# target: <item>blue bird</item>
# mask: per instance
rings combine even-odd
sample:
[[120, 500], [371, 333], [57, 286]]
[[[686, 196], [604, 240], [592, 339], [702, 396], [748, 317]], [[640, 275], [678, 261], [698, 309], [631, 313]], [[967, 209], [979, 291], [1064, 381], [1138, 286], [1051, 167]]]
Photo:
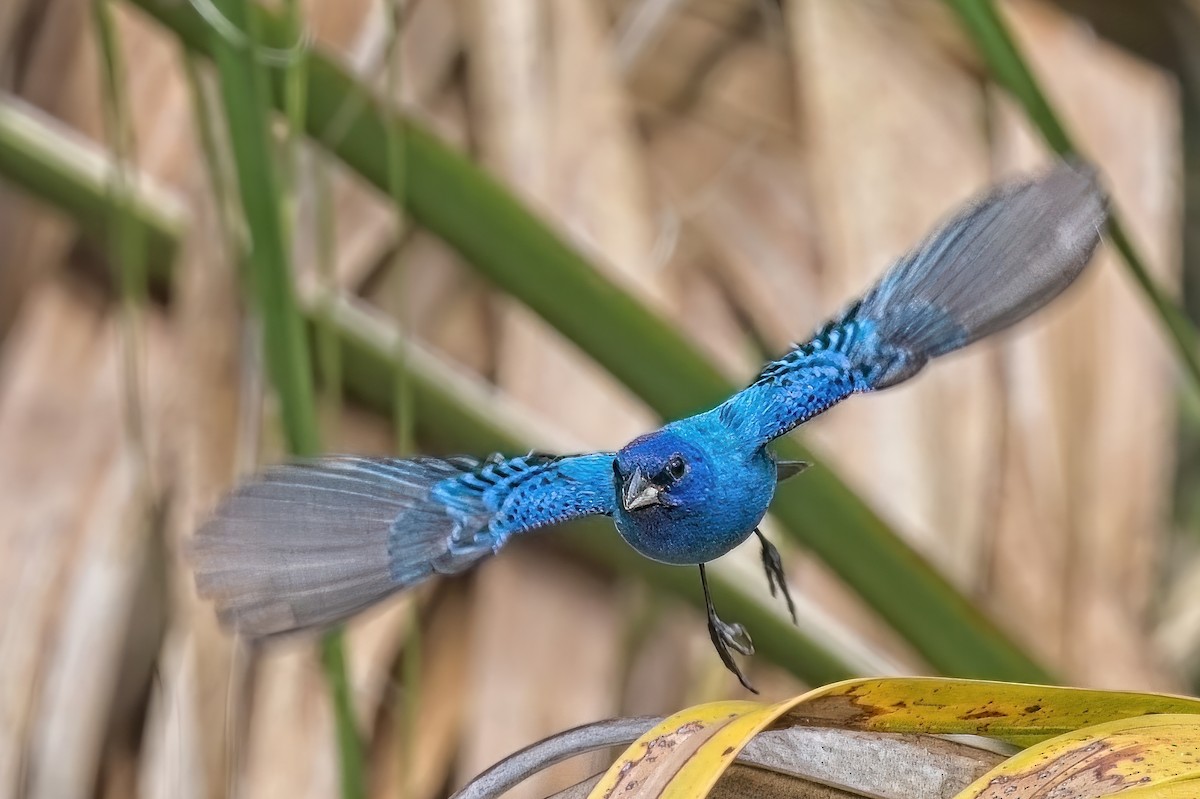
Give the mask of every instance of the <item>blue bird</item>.
[[662, 563], [699, 566], [712, 641], [725, 665], [751, 690], [730, 652], [754, 652], [744, 627], [720, 620], [710, 599], [705, 566], [756, 533], [772, 594], [778, 585], [795, 617], [777, 550], [758, 529], [780, 481], [801, 471], [804, 463], [778, 461], [766, 445], [852, 394], [888, 388], [916, 375], [928, 361], [1014, 324], [1055, 297], [1081, 274], [1098, 244], [1107, 215], [1106, 200], [1089, 166], [1066, 162], [1031, 181], [1000, 187], [963, 210], [897, 263], [872, 288], [808, 340], [766, 366], [751, 384], [718, 406], [635, 439], [620, 450], [562, 457], [543, 455], [405, 459], [337, 457], [273, 467], [232, 491], [195, 535], [191, 549], [199, 594], [213, 599], [222, 622], [254, 638], [332, 625], [396, 592], [438, 575], [458, 574], [501, 549], [511, 537], [589, 515], [611, 515], [622, 538], [642, 555]]

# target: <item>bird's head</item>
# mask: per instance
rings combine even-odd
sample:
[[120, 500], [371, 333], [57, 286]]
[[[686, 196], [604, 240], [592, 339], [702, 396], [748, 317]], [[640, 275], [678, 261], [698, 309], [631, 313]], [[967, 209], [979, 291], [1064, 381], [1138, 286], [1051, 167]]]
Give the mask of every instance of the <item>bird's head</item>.
[[705, 455], [699, 447], [674, 431], [663, 429], [635, 439], [618, 452], [613, 465], [620, 512], [651, 518], [686, 510], [689, 505], [700, 505], [708, 499], [710, 492], [711, 474]]
[[750, 534], [765, 511], [775, 488], [775, 463], [763, 452], [746, 459], [731, 446], [726, 434], [699, 416], [635, 439], [618, 452], [613, 462], [615, 498], [614, 520], [622, 537], [640, 553], [660, 562], [683, 564], [705, 562], [719, 557]]

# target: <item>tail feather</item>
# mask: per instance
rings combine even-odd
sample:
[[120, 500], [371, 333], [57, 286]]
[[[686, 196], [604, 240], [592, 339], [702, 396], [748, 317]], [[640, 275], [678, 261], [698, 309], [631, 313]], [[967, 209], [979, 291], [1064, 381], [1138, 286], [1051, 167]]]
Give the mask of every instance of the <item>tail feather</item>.
[[449, 562], [462, 569], [480, 558], [449, 554], [461, 518], [430, 498], [436, 484], [474, 469], [477, 463], [468, 459], [375, 460], [360, 458], [330, 458], [312, 462], [274, 467], [230, 493], [194, 537], [190, 553], [200, 595], [214, 600], [222, 623], [249, 636], [258, 637], [331, 625], [401, 589], [419, 583]]
[[1097, 247], [1107, 214], [1106, 201], [1093, 168], [1078, 162], [1060, 164], [1036, 180], [999, 189], [949, 221], [891, 269], [864, 298], [853, 315], [874, 326], [876, 346], [860, 353], [872, 388], [885, 388], [915, 375], [928, 360], [957, 349], [1018, 322], [1053, 299], [1078, 277]]

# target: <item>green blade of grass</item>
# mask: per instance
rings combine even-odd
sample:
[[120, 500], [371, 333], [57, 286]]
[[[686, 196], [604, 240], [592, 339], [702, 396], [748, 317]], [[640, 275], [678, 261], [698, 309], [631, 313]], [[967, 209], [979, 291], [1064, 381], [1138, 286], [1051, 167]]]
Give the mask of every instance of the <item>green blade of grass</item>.
[[[283, 201], [275, 165], [275, 149], [270, 135], [269, 92], [264, 74], [250, 49], [226, 40], [221, 34], [212, 33], [211, 50], [218, 71], [243, 213], [250, 241], [252, 282], [262, 319], [266, 362], [280, 401], [283, 424], [288, 445], [295, 455], [314, 456], [320, 451], [307, 343], [291, 280], [283, 216]], [[215, 4], [235, 25], [247, 19], [245, 0], [220, 0]]]
[[[1020, 103], [1051, 149], [1063, 156], [1078, 153], [1075, 144], [1032, 73], [992, 0], [944, 0], [957, 15], [996, 80]], [[1180, 307], [1170, 299], [1170, 295], [1151, 275], [1141, 255], [1129, 237], [1118, 211], [1112, 207], [1109, 218], [1109, 233], [1112, 242], [1165, 328], [1190, 380], [1193, 392], [1200, 392], [1200, 354], [1197, 350], [1197, 331]]]
[[[118, 167], [115, 161], [95, 145], [65, 131], [63, 126], [36, 109], [11, 96], [0, 94], [0, 178], [67, 213], [101, 252], [112, 253], [113, 217], [112, 188], [115, 184]], [[138, 242], [139, 261], [145, 265], [150, 281], [165, 286], [186, 222], [186, 215], [180, 201], [128, 167], [130, 179], [120, 181], [125, 186], [122, 215], [128, 240]]]
[[[316, 51], [308, 58], [308, 133], [384, 193], [388, 189], [388, 126], [403, 125], [404, 203], [412, 217], [456, 248], [472, 266], [538, 313], [668, 419], [688, 414], [722, 401], [735, 388], [674, 328], [590, 265], [582, 256], [489, 176], [419, 126], [380, 105], [369, 91], [330, 58]], [[783, 487], [773, 508], [788, 534], [815, 551], [938, 670], [954, 675], [1038, 682], [1051, 681], [1045, 670], [1001, 632], [917, 554], [828, 469], [812, 469], [806, 478]], [[186, 45], [203, 52], [209, 47], [205, 24], [190, 7], [165, 0], [131, 0], [179, 35]], [[286, 44], [279, 19], [263, 11], [264, 41], [277, 48]], [[795, 441], [781, 441], [778, 449], [785, 458], [812, 459]], [[281, 107], [282, 74], [274, 74], [276, 106]]]
[[110, 209], [108, 257], [121, 300], [121, 339], [125, 426], [131, 447], [136, 453], [143, 479], [149, 479], [149, 455], [142, 394], [141, 362], [139, 344], [142, 334], [142, 315], [147, 295], [145, 243], [137, 224], [132, 201], [132, 165], [136, 150], [125, 92], [125, 72], [109, 0], [93, 0], [92, 15], [102, 69], [101, 82], [106, 134], [115, 160], [109, 189]]
[[117, 282], [126, 309], [140, 307], [146, 299], [146, 283], [144, 242], [138, 231], [131, 207], [131, 182], [130, 164], [135, 152], [135, 143], [124, 92], [125, 80], [125, 67], [122, 61], [109, 0], [94, 0], [92, 7], [97, 39], [101, 55], [105, 126], [111, 150], [117, 159], [110, 186], [111, 212], [110, 226], [114, 232], [114, 245], [109, 252], [118, 273]]
[[[279, 398], [284, 431], [290, 450], [298, 456], [314, 456], [321, 451], [306, 331], [298, 311], [291, 275], [284, 214], [287, 206], [276, 171], [270, 127], [270, 92], [264, 70], [258, 62], [257, 21], [246, 0], [215, 0], [215, 6], [246, 38], [236, 42], [213, 30], [210, 43], [218, 74], [238, 179], [239, 194], [250, 242], [250, 271], [263, 328], [264, 350], [269, 372]], [[344, 647], [339, 632], [333, 632], [323, 642], [322, 661], [330, 687], [341, 768], [341, 788], [343, 799], [366, 799], [366, 774], [363, 748], [354, 719]], [[284, 73], [284, 97], [293, 108], [299, 99], [287, 89], [291, 72]]]
[[353, 697], [345, 651], [344, 630], [339, 626], [325, 635], [321, 643], [322, 664], [329, 684], [335, 719], [335, 735], [340, 759], [341, 781], [341, 794], [344, 799], [367, 799], [367, 779], [364, 744], [359, 735], [354, 716]]

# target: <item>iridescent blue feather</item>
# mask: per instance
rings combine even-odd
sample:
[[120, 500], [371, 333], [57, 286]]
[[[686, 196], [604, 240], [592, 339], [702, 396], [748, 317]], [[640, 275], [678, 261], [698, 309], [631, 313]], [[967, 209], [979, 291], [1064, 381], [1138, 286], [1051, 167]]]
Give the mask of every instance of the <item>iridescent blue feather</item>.
[[[532, 453], [526, 456], [508, 459], [494, 455], [469, 472], [440, 482], [432, 488], [431, 496], [456, 522], [445, 555], [433, 563], [435, 570], [445, 574], [457, 572], [484, 556], [498, 551], [512, 535], [591, 515], [611, 514], [615, 501], [612, 480], [613, 452], [564, 457]], [[393, 535], [402, 538], [407, 534], [399, 519], [393, 527]], [[406, 568], [403, 559], [397, 557], [394, 566], [397, 571]]]
[[1104, 196], [1097, 186], [1094, 171], [1080, 164], [1062, 164], [1037, 180], [1000, 188], [954, 217], [890, 269], [876, 285], [806, 343], [766, 366], [752, 384], [718, 408], [718, 413], [754, 447], [779, 436], [854, 393], [891, 387], [915, 375], [927, 362], [1020, 321], [1052, 299], [1075, 280], [1091, 258], [1107, 215]]

